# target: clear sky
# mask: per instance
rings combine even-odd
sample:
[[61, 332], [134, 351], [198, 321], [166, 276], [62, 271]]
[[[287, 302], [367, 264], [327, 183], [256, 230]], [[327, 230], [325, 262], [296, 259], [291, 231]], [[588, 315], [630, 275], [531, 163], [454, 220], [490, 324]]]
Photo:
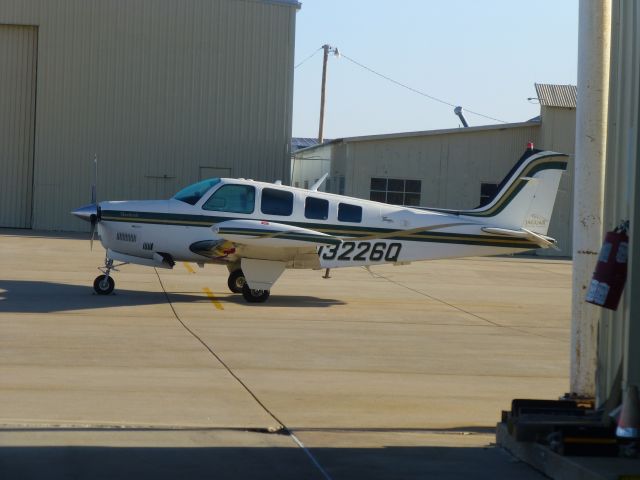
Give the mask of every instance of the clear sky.
[[[297, 65], [325, 43], [336, 47], [351, 59], [413, 88], [456, 105], [508, 122], [524, 121], [539, 115], [539, 106], [526, 98], [535, 96], [534, 83], [576, 84], [577, 56], [578, 0], [301, 0], [302, 6], [297, 15], [295, 60]], [[328, 138], [458, 127], [460, 123], [452, 108], [395, 85], [363, 69], [344, 58], [329, 57], [324, 138]], [[295, 69], [293, 136], [316, 137], [318, 132], [322, 55], [321, 51]], [[471, 126], [499, 123], [467, 112], [466, 117]]]

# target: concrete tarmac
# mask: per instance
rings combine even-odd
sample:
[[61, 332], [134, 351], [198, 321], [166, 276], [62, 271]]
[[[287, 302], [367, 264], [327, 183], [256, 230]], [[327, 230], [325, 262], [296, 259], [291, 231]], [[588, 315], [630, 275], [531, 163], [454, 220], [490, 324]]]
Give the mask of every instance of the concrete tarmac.
[[116, 295], [95, 296], [91, 285], [105, 254], [98, 241], [91, 253], [85, 236], [0, 230], [0, 478], [317, 478], [324, 479], [379, 478], [544, 478], [494, 446], [494, 426], [513, 398], [556, 398], [568, 390], [571, 268], [569, 261], [526, 258], [479, 258], [433, 261], [409, 265], [333, 270], [327, 281], [319, 271], [286, 271], [266, 304], [249, 304], [226, 289], [227, 268], [178, 263], [172, 271], [128, 265], [115, 273]]

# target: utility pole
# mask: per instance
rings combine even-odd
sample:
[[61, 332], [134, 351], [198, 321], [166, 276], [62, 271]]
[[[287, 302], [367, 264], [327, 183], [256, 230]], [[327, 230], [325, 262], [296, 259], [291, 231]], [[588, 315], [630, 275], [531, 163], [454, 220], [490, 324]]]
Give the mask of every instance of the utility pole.
[[322, 73], [321, 94], [320, 115], [318, 137], [318, 143], [323, 143], [323, 127], [324, 121], [325, 99], [326, 79], [328, 58], [329, 52], [334, 53], [337, 57], [339, 53], [338, 49], [330, 46], [328, 43], [322, 46], [324, 51], [323, 58], [323, 69]]

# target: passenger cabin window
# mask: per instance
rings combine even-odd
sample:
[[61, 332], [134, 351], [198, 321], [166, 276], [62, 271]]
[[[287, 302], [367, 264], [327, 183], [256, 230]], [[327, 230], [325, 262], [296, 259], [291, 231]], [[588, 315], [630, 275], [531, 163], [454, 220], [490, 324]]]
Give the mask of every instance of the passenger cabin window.
[[262, 192], [261, 209], [263, 214], [271, 215], [286, 216], [291, 215], [293, 210], [293, 194], [292, 192], [268, 188], [264, 188]]
[[314, 219], [325, 220], [328, 218], [329, 202], [323, 199], [312, 197], [307, 197], [305, 201], [305, 217], [309, 219]]
[[255, 205], [255, 187], [248, 185], [227, 184], [222, 186], [207, 200], [203, 206], [203, 210], [237, 213], [248, 214], [253, 213]]
[[345, 222], [351, 222], [358, 223], [362, 221], [362, 207], [343, 203], [340, 203], [338, 207], [338, 220]]

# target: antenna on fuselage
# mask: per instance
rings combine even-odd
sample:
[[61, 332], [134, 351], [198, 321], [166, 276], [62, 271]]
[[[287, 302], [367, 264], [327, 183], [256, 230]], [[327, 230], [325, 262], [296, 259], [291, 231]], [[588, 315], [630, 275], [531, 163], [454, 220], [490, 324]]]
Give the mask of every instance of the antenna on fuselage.
[[322, 177], [313, 184], [309, 189], [311, 191], [317, 191], [318, 189], [323, 183], [326, 179], [328, 177], [329, 173], [325, 173]]

